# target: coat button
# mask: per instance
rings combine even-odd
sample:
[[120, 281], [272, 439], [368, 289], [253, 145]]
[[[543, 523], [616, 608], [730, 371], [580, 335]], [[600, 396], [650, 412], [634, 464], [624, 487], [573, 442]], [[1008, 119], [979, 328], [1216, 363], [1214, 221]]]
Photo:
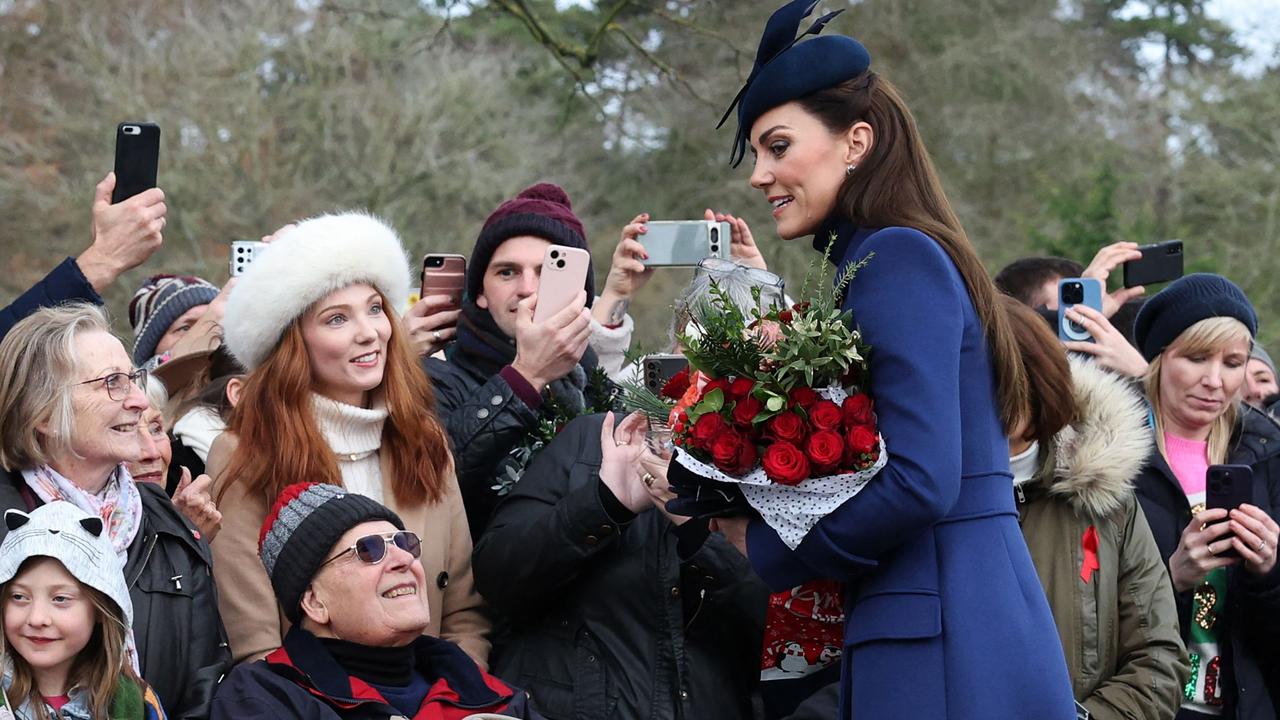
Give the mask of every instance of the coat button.
[[502, 397], [498, 395], [494, 395], [490, 400], [490, 404], [496, 407], [501, 405], [503, 401]]
[[599, 534], [603, 536], [607, 536], [613, 532], [613, 527], [609, 525], [601, 525], [598, 529]]
[[671, 598], [680, 598], [680, 587], [672, 587], [670, 591]]
[[480, 408], [476, 414], [477, 418], [481, 419], [485, 419], [489, 416], [490, 412], [487, 408]]
[[439, 589], [443, 590], [447, 588], [449, 583], [449, 575], [447, 571], [441, 571], [437, 577], [436, 582]]
[[680, 696], [682, 700], [688, 700], [689, 696], [689, 694], [687, 690], [681, 690], [680, 692]]
[[585, 542], [589, 545], [595, 545], [598, 543], [599, 539], [596, 535], [589, 535], [585, 537]]

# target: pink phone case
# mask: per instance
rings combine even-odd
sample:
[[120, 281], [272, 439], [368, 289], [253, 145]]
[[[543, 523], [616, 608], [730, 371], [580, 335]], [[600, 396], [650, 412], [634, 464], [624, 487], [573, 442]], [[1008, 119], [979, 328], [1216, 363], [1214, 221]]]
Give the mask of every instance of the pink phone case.
[[566, 307], [573, 301], [584, 288], [591, 257], [587, 251], [553, 244], [546, 249], [539, 282], [538, 299], [534, 315], [534, 322], [542, 322]]

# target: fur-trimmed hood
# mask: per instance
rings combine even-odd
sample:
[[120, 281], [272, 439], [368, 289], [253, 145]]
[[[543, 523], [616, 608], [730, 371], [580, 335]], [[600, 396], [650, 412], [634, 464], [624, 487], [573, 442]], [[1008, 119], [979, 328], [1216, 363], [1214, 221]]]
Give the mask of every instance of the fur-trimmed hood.
[[1048, 494], [1066, 499], [1076, 511], [1099, 517], [1107, 515], [1120, 507], [1126, 494], [1132, 492], [1132, 482], [1144, 466], [1152, 446], [1151, 432], [1147, 425], [1147, 405], [1129, 381], [1098, 366], [1094, 361], [1073, 356], [1070, 360], [1077, 417], [1055, 436], [1052, 445], [1052, 479], [1047, 481]]

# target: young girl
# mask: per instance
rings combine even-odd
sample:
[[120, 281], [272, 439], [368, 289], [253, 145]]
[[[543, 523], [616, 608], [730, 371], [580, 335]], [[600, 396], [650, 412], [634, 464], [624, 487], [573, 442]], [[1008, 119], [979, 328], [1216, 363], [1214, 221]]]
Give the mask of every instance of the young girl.
[[165, 715], [156, 696], [135, 673], [131, 649], [132, 604], [116, 553], [103, 531], [102, 519], [88, 515], [68, 502], [49, 503], [28, 514], [12, 509], [5, 513], [6, 536], [0, 547], [0, 600], [3, 616], [3, 637], [0, 648], [3, 659], [3, 706], [0, 718], [13, 717], [23, 720], [164, 720]]

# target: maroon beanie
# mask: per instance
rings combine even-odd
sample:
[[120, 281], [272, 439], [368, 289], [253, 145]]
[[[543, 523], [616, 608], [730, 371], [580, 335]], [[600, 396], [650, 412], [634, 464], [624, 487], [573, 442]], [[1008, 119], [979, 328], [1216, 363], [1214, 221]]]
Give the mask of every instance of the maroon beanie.
[[[516, 197], [501, 204], [487, 219], [476, 241], [468, 263], [467, 274], [467, 297], [473, 301], [482, 294], [484, 276], [494, 252], [502, 243], [511, 238], [525, 235], [543, 238], [555, 244], [589, 251], [582, 223], [573, 212], [570, 200], [564, 189], [554, 183], [538, 183], [523, 190]], [[591, 306], [594, 296], [594, 274], [589, 264], [584, 288], [587, 292], [587, 305]]]

